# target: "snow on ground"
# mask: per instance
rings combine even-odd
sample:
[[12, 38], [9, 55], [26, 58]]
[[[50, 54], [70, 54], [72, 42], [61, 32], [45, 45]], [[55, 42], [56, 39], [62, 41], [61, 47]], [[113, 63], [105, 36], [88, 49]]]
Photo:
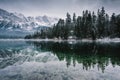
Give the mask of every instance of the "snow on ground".
[[109, 38], [106, 38], [102, 39], [98, 39], [95, 41], [100, 42], [106, 42], [104, 43], [113, 42], [120, 42], [120, 38], [115, 38], [111, 39]]
[[108, 38], [104, 38], [102, 39], [98, 39], [94, 41], [89, 39], [76, 40], [74, 39], [65, 40], [57, 39], [0, 39], [0, 41], [47, 41], [60, 42], [65, 42], [63, 41], [72, 42], [96, 42], [109, 43], [114, 42], [115, 43], [119, 43], [120, 42], [120, 38], [114, 38], [112, 39]]

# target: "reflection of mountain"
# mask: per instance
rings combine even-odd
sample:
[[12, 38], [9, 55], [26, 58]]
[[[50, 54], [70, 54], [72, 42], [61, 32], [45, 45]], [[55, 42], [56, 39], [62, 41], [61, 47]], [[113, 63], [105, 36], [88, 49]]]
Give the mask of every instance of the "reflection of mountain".
[[106, 43], [107, 44], [98, 43], [92, 42], [94, 43], [82, 43], [82, 42], [74, 44], [70, 44], [66, 42], [58, 43], [59, 42], [54, 43], [56, 42], [28, 42], [29, 44], [33, 44], [38, 49], [40, 49], [46, 51], [52, 51], [59, 59], [60, 60], [66, 60], [67, 64], [66, 65], [68, 66], [72, 64], [75, 66], [76, 62], [84, 64], [83, 65], [83, 69], [89, 70], [88, 69], [93, 67], [97, 65], [99, 70], [100, 68], [103, 72], [105, 68], [106, 67], [110, 64], [114, 65], [112, 66], [119, 65], [120, 65], [120, 56], [119, 52], [120, 48], [120, 43], [112, 43], [114, 44]]
[[111, 64], [112, 64], [113, 68], [115, 66], [119, 66], [120, 64], [120, 56], [119, 52], [120, 48], [120, 43], [102, 43], [90, 42], [92, 43], [84, 42], [80, 42], [74, 43], [70, 42], [48, 42], [42, 42], [44, 41], [39, 42], [27, 41], [26, 43], [23, 41], [13, 41], [9, 42], [4, 41], [0, 42], [1, 46], [0, 44], [0, 68], [4, 68], [10, 65], [19, 64], [21, 64], [25, 62], [38, 62], [45, 63], [50, 61], [54, 61], [53, 63], [56, 61], [65, 61], [67, 67], [71, 66], [69, 65], [77, 66], [77, 64], [81, 64], [83, 65], [83, 69], [88, 70], [92, 68], [96, 68], [96, 67], [101, 70], [104, 71], [107, 66]]
[[40, 49], [36, 49], [35, 47], [25, 43], [24, 41], [0, 41], [0, 45], [1, 43], [0, 48], [0, 69], [2, 69], [15, 64], [23, 64], [25, 62], [41, 62], [45, 63], [49, 61], [58, 61], [58, 58], [51, 53], [52, 52], [47, 51], [43, 51]]

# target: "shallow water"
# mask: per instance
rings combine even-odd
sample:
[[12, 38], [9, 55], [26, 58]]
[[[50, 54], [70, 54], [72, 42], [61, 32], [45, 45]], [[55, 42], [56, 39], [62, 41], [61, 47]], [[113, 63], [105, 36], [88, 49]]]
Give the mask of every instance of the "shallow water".
[[108, 43], [94, 42], [90, 42], [84, 41], [86, 42], [64, 41], [60, 42], [56, 41], [28, 41], [21, 40], [17, 41], [17, 40], [14, 41], [10, 40], [6, 41], [4, 40], [0, 40], [0, 80], [119, 80], [120, 78], [120, 43]]

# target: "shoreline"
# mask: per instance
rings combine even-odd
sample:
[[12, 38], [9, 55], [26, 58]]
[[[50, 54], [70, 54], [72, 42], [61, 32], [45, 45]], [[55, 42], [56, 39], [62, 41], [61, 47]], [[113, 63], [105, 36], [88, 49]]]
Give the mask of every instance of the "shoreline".
[[47, 41], [60, 42], [103, 42], [107, 43], [112, 42], [120, 42], [120, 38], [114, 38], [112, 39], [108, 38], [105, 38], [101, 39], [92, 40], [88, 39], [83, 39], [79, 40], [73, 39], [64, 40], [58, 39], [0, 39], [0, 41]]

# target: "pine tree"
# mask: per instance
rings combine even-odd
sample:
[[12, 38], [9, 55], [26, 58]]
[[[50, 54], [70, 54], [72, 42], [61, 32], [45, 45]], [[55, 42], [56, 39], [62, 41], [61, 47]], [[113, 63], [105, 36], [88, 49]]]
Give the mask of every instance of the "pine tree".
[[109, 19], [109, 15], [107, 13], [105, 16], [105, 31], [104, 36], [107, 37], [110, 35], [110, 24], [109, 26], [110, 22]]
[[119, 14], [116, 18], [117, 31], [116, 31], [118, 35], [119, 38], [120, 36], [120, 16]]
[[73, 17], [73, 23], [76, 24], [76, 14], [74, 12]]
[[92, 28], [92, 16], [90, 11], [89, 11], [87, 19], [87, 38], [91, 38]]
[[110, 28], [111, 36], [113, 33], [114, 35], [116, 31], [116, 27], [117, 27], [115, 23], [116, 23], [116, 18], [115, 13], [113, 13], [110, 20]]
[[94, 12], [92, 14], [92, 23], [91, 30], [91, 34], [92, 40], [95, 40], [97, 37], [97, 33], [96, 20], [96, 16]]
[[103, 6], [100, 13], [99, 9], [98, 12], [97, 24], [98, 34], [98, 38], [103, 38], [105, 33], [105, 11]]
[[75, 32], [75, 34], [78, 39], [82, 38], [82, 34], [81, 23], [81, 18], [82, 17], [78, 16], [77, 21], [74, 32]]
[[71, 28], [72, 28], [71, 25], [71, 17], [69, 13], [67, 13], [67, 15], [65, 16], [67, 16], [66, 20], [65, 29], [64, 38], [67, 39], [69, 37]]

